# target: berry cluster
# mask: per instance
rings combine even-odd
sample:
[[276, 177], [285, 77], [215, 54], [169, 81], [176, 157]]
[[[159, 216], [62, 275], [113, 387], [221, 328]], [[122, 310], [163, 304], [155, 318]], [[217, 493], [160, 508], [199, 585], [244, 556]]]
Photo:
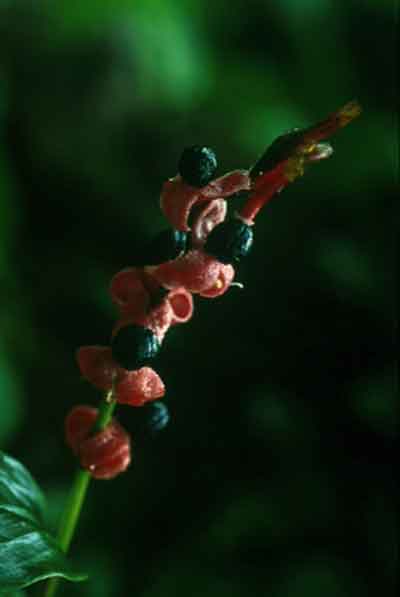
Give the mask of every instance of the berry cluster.
[[[213, 180], [218, 165], [215, 154], [209, 147], [192, 146], [184, 150], [179, 162], [177, 175], [163, 184], [160, 206], [172, 228], [162, 231], [147, 248], [143, 265], [122, 270], [113, 277], [109, 293], [120, 315], [112, 331], [110, 346], [82, 346], [76, 354], [82, 376], [99, 389], [108, 392], [117, 403], [140, 406], [160, 398], [166, 393], [164, 383], [151, 365], [159, 352], [166, 333], [171, 326], [187, 322], [193, 314], [193, 295], [214, 298], [224, 294], [232, 284], [235, 274], [234, 266], [249, 253], [253, 242], [253, 226], [256, 215], [271, 198], [302, 174], [306, 165], [329, 157], [332, 152], [331, 145], [320, 142], [360, 114], [358, 102], [351, 102], [314, 126], [304, 129], [295, 129], [277, 138], [250, 170], [236, 170]], [[67, 442], [79, 459], [81, 466], [97, 478], [111, 478], [126, 469], [130, 460], [130, 442], [128, 434], [115, 420], [99, 431], [92, 431], [98, 411], [81, 405], [72, 410], [66, 421]], [[227, 221], [227, 199], [242, 198], [243, 206]]]

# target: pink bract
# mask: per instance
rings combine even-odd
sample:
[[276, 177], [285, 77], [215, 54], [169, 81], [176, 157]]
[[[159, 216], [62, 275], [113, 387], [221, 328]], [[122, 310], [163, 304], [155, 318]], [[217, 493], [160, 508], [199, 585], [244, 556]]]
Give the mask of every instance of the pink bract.
[[86, 438], [98, 415], [98, 409], [83, 405], [78, 405], [73, 408], [67, 416], [65, 420], [65, 435], [67, 444], [73, 451], [76, 455], [78, 453], [80, 444]]
[[167, 299], [171, 307], [173, 315], [171, 324], [185, 323], [190, 320], [193, 314], [193, 298], [191, 293], [181, 286], [172, 290], [168, 294]]
[[[182, 286], [191, 293], [199, 293], [207, 296], [208, 292], [212, 297], [214, 290], [218, 290], [217, 294], [221, 294], [221, 272], [227, 271], [225, 266], [213, 257], [200, 250], [193, 250], [176, 259], [165, 263], [152, 269], [152, 274], [164, 287], [171, 288]], [[235, 273], [232, 267], [227, 277]], [[223, 284], [223, 293], [227, 288]]]
[[76, 356], [77, 360], [82, 376], [99, 389], [102, 390], [107, 390], [111, 389], [114, 377], [122, 374], [124, 370], [118, 367], [112, 357], [112, 353], [111, 348], [103, 346], [85, 346], [78, 349]]
[[215, 298], [225, 293], [229, 288], [232, 282], [235, 275], [235, 271], [232, 265], [226, 264], [228, 265], [220, 264], [219, 276], [215, 284], [210, 288], [201, 292], [200, 291], [200, 296], [207, 298]]
[[98, 410], [84, 405], [80, 405], [73, 408], [67, 416], [65, 422], [65, 428], [66, 442], [78, 457], [82, 468], [88, 471], [95, 479], [110, 479], [125, 471], [131, 461], [130, 442], [130, 436], [114, 418], [103, 430], [91, 435], [91, 430], [98, 416]]
[[149, 367], [143, 367], [134, 371], [128, 371], [118, 366], [113, 359], [111, 348], [99, 346], [89, 346], [79, 348], [77, 355], [78, 364], [82, 374], [88, 381], [100, 389], [105, 390], [110, 390], [114, 384], [114, 397], [117, 402], [139, 406], [149, 401], [154, 400], [163, 396], [165, 392], [165, 387], [161, 379], [155, 371]]
[[115, 324], [112, 335], [114, 337], [120, 329], [127, 325], [134, 324], [142, 326], [152, 330], [160, 342], [162, 342], [166, 333], [171, 325], [187, 322], [191, 317], [193, 313], [193, 299], [191, 293], [182, 287], [178, 287], [169, 291], [159, 304], [149, 309], [147, 313], [135, 316], [131, 316], [132, 310], [128, 308], [122, 311], [122, 316]]
[[147, 366], [134, 371], [128, 371], [124, 377], [116, 384], [115, 389], [116, 400], [120, 403], [127, 404], [133, 406], [141, 406], [148, 402], [161, 398], [165, 393], [165, 387], [161, 379], [155, 371]]
[[137, 318], [144, 317], [150, 308], [151, 302], [151, 291], [156, 292], [155, 284], [158, 285], [142, 268], [127, 268], [117, 273], [111, 280], [110, 291], [111, 296], [114, 303], [118, 308], [121, 314], [126, 317]]
[[164, 183], [161, 195], [160, 202], [161, 209], [172, 226], [178, 230], [185, 231], [189, 231], [188, 218], [193, 207], [199, 202], [227, 197], [241, 190], [246, 190], [250, 188], [250, 183], [248, 172], [244, 170], [236, 170], [225, 175], [211, 182], [207, 185], [199, 189], [188, 185], [178, 175]]
[[199, 207], [194, 218], [192, 228], [192, 246], [198, 249], [202, 247], [211, 231], [219, 224], [223, 222], [225, 219], [227, 211], [227, 202], [221, 198], [204, 202]]
[[79, 458], [81, 466], [91, 474], [96, 479], [111, 479], [115, 477], [126, 470], [131, 461], [130, 442], [129, 436], [121, 426], [117, 422], [112, 422], [106, 428], [92, 436], [89, 437], [81, 443], [79, 450]]

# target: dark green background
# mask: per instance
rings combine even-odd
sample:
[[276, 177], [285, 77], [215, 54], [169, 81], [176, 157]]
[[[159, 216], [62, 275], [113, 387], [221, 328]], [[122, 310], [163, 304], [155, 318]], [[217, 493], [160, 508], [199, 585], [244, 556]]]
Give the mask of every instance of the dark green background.
[[0, 447], [22, 460], [46, 490], [54, 525], [74, 470], [74, 462], [63, 441], [63, 417], [75, 403], [96, 403], [99, 393], [80, 380], [73, 353], [80, 344], [106, 344], [115, 315], [106, 290], [112, 274], [133, 261], [139, 247], [164, 225], [157, 198], [163, 181], [174, 174], [182, 147], [195, 143], [211, 144], [219, 155], [220, 173], [250, 165], [267, 144], [289, 127], [309, 125], [356, 96], [363, 105], [364, 115], [334, 138], [335, 155], [284, 192], [257, 219], [254, 252], [236, 276], [246, 285], [216, 300], [198, 299], [193, 321], [170, 332], [158, 368], [166, 384], [172, 424], [154, 440], [140, 432], [143, 411], [121, 407], [117, 415], [134, 436], [133, 464], [129, 472], [112, 482], [93, 482], [73, 550], [74, 556], [93, 576], [87, 585], [65, 586], [62, 595], [159, 597], [171, 596], [368, 597], [393, 594], [395, 582], [395, 504], [394, 491], [395, 383], [392, 344], [394, 333], [394, 234], [396, 186], [395, 55], [394, 3], [388, 0], [173, 1], [128, 0], [0, 1]]

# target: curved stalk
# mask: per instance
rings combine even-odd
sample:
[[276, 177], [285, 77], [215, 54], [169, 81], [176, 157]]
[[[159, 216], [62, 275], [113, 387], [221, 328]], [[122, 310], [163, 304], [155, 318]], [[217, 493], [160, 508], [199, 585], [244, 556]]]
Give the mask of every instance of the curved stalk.
[[[67, 503], [62, 516], [57, 537], [58, 544], [62, 551], [67, 553], [74, 535], [87, 492], [91, 476], [89, 472], [85, 470], [79, 469], [76, 474]], [[116, 404], [112, 397], [112, 392], [110, 392], [101, 403], [97, 419], [93, 427], [92, 433], [97, 432], [106, 427], [111, 420]], [[44, 595], [44, 597], [53, 597], [56, 593], [61, 579], [56, 576], [48, 581]]]

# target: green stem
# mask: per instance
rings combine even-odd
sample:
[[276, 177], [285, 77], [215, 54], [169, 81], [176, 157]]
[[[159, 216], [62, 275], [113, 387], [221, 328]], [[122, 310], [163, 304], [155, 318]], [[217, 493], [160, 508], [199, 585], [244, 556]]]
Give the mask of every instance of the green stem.
[[[74, 534], [85, 498], [91, 477], [90, 473], [86, 470], [78, 469], [62, 518], [57, 538], [59, 546], [64, 553], [67, 553]], [[111, 392], [101, 403], [98, 416], [92, 430], [92, 433], [102, 430], [111, 420], [116, 403], [112, 398]], [[45, 590], [44, 597], [53, 597], [56, 593], [60, 579], [55, 577], [50, 579]]]

